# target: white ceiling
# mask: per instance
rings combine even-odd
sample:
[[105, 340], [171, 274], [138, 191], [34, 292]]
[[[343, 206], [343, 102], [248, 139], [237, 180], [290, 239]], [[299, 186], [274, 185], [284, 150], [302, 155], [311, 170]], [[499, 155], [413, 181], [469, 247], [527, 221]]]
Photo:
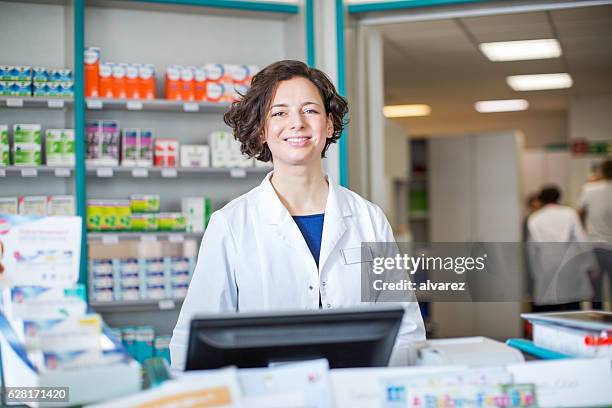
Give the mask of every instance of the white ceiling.
[[[523, 98], [529, 100], [531, 113], [546, 113], [567, 111], [570, 97], [612, 94], [612, 6], [600, 6], [542, 12], [395, 24], [383, 26], [385, 79], [385, 104], [425, 103], [432, 106], [432, 115], [429, 120], [458, 120], [475, 119], [480, 115], [473, 110], [473, 103], [479, 100]], [[564, 56], [555, 59], [511, 62], [490, 62], [479, 50], [477, 44], [484, 42], [536, 39], [557, 38], [561, 44]], [[574, 80], [574, 86], [566, 90], [516, 92], [507, 86], [504, 78], [508, 75], [569, 72]]]

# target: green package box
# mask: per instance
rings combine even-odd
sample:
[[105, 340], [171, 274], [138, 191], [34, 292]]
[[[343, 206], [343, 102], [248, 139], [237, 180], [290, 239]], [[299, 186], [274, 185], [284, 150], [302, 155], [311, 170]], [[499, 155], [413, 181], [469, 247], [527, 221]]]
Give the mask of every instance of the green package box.
[[15, 144], [20, 143], [34, 143], [40, 145], [41, 143], [41, 124], [15, 124], [13, 127], [13, 136]]
[[137, 213], [156, 213], [160, 211], [160, 195], [144, 195], [131, 195], [130, 199], [132, 212]]
[[60, 164], [64, 161], [62, 160], [63, 142], [62, 135], [63, 131], [60, 129], [47, 129], [45, 132], [46, 165], [53, 165]]
[[158, 231], [158, 214], [148, 213], [141, 213], [143, 214], [137, 213], [139, 214], [132, 214], [131, 219], [131, 229], [134, 231]]
[[16, 143], [14, 147], [14, 164], [17, 166], [37, 166], [41, 165], [41, 153], [39, 144], [29, 143]]
[[185, 217], [183, 213], [159, 213], [159, 229], [162, 231], [184, 231], [186, 227], [186, 221]]
[[131, 230], [132, 224], [130, 202], [127, 200], [120, 200], [115, 203], [116, 223], [115, 230], [126, 231]]
[[4, 124], [0, 124], [0, 166], [8, 166], [10, 163], [10, 151], [8, 135], [8, 125]]
[[103, 214], [103, 204], [98, 200], [88, 200], [87, 207], [87, 229], [90, 231], [99, 231], [101, 230]]

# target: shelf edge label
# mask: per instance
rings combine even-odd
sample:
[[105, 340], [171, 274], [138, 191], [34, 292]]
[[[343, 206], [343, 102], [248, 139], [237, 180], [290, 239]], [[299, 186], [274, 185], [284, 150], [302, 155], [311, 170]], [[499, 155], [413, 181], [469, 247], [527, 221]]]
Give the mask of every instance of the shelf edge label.
[[100, 100], [87, 100], [86, 103], [88, 109], [102, 109], [103, 107], [103, 102]]
[[51, 99], [47, 101], [48, 108], [56, 109], [60, 109], [64, 108], [65, 105], [64, 100], [60, 99]]
[[183, 110], [186, 112], [198, 112], [199, 110], [199, 103], [187, 102], [183, 104]]
[[19, 98], [10, 98], [6, 100], [6, 103], [8, 107], [23, 107], [23, 99]]
[[36, 168], [23, 168], [25, 169], [21, 169], [21, 176], [24, 177], [37, 177], [38, 173]]
[[178, 174], [177, 169], [173, 168], [165, 168], [161, 170], [161, 176], [164, 178], [176, 178]]
[[113, 173], [113, 168], [107, 167], [101, 167], [96, 169], [96, 173], [97, 177], [104, 178], [106, 178], [113, 177], [114, 171]]
[[132, 177], [137, 178], [146, 178], [149, 176], [148, 169], [146, 168], [135, 168], [131, 170]]
[[71, 173], [71, 170], [68, 168], [56, 168], [54, 171], [55, 177], [70, 177]]

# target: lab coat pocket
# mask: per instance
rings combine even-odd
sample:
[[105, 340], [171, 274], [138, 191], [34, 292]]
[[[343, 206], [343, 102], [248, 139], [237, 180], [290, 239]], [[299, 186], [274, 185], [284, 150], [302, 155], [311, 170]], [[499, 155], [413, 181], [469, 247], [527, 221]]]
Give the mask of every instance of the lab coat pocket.
[[362, 247], [358, 247], [341, 249], [340, 250], [342, 254], [345, 265], [350, 265], [368, 262], [373, 262], [373, 256], [370, 248], [366, 246]]

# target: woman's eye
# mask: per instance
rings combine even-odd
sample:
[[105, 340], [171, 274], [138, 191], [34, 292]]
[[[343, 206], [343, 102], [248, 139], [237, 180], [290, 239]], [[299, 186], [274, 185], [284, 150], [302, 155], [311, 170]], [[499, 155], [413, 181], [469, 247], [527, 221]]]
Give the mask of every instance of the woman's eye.
[[274, 117], [280, 117], [285, 115], [285, 112], [281, 111], [277, 112], [276, 112], [271, 115]]
[[306, 108], [305, 113], [312, 114], [317, 114], [318, 112], [317, 110], [313, 109], [307, 109]]

